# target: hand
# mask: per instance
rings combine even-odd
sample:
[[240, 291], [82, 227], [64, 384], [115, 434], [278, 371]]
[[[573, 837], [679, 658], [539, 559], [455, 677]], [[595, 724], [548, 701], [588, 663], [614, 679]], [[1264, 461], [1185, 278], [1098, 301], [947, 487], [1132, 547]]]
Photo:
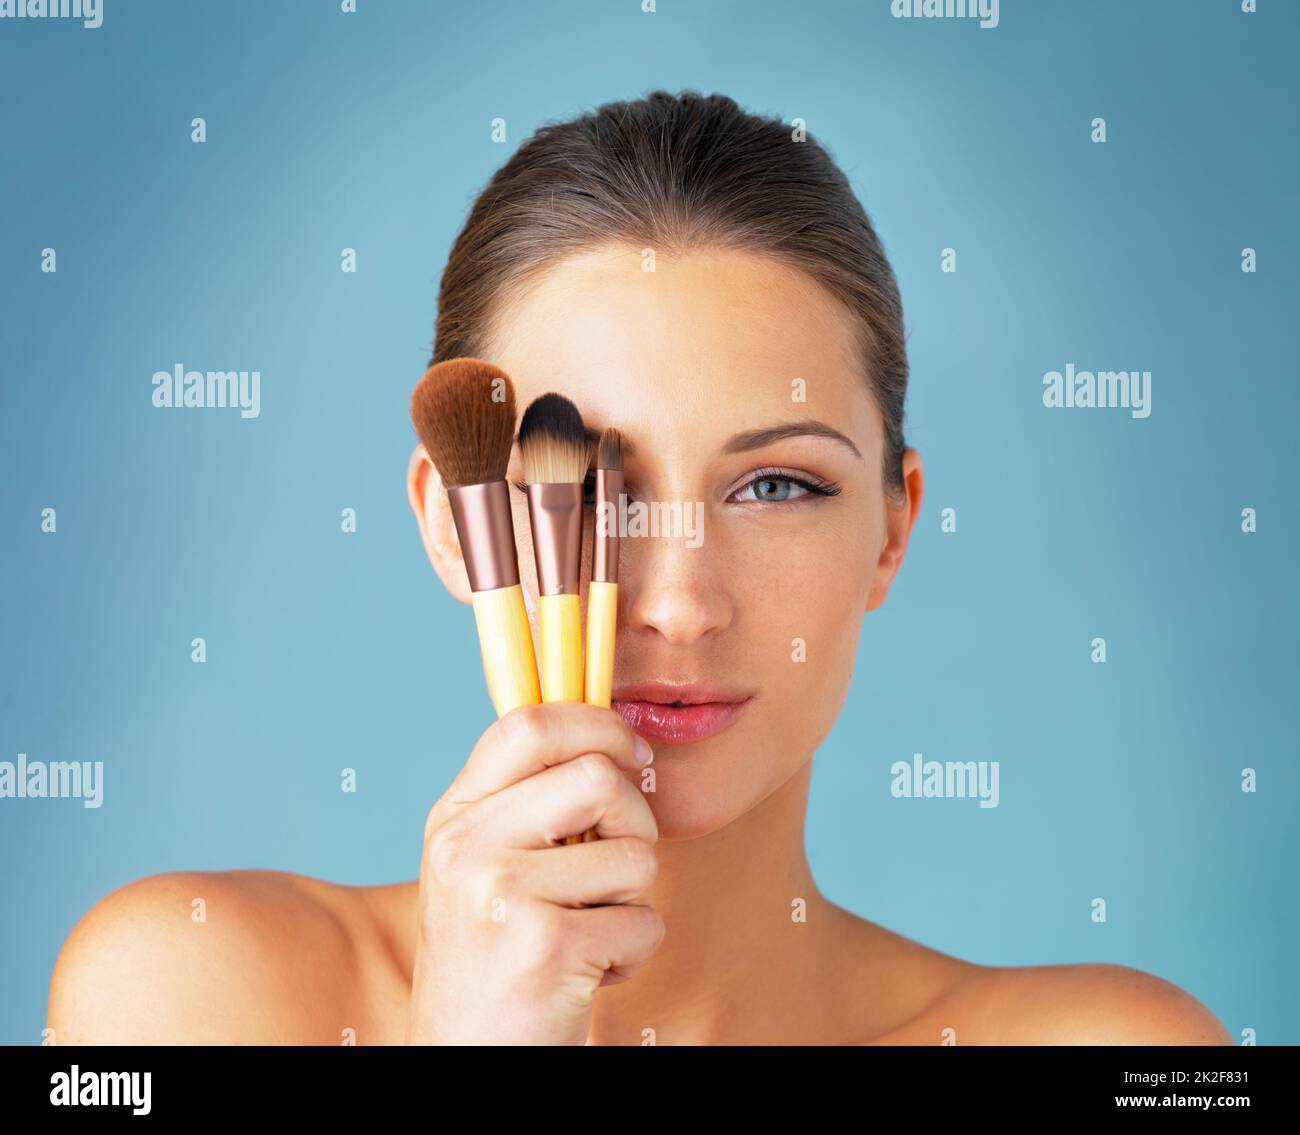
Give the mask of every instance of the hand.
[[[650, 762], [651, 749], [613, 710], [574, 702], [559, 702], [516, 708], [486, 729], [456, 780], [431, 810], [426, 822], [418, 892], [418, 928], [407, 1043], [434, 1044], [585, 1044], [597, 988], [627, 980], [653, 953], [664, 936], [664, 920], [644, 899], [657, 873], [657, 825], [644, 795], [630, 776]], [[595, 827], [598, 840], [562, 846], [563, 837]]]

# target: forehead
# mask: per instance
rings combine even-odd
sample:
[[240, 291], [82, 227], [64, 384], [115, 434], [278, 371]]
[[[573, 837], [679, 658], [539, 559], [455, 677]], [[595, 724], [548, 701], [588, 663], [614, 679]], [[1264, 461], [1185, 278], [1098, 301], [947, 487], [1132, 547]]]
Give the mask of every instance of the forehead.
[[503, 301], [494, 323], [489, 358], [512, 376], [521, 408], [548, 389], [566, 393], [593, 424], [615, 426], [662, 449], [664, 432], [686, 453], [738, 432], [810, 417], [824, 419], [853, 438], [864, 455], [878, 451], [875, 410], [857, 352], [853, 319], [835, 297], [812, 277], [767, 255], [732, 249], [696, 249], [681, 255], [656, 254], [653, 271], [646, 271], [640, 248], [613, 244], [566, 257]]

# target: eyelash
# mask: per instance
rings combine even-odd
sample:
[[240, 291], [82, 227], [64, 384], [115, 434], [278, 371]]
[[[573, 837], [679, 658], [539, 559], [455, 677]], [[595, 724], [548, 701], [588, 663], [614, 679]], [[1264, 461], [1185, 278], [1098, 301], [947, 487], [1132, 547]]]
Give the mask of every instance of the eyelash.
[[[786, 481], [800, 486], [810, 494], [825, 497], [837, 496], [841, 491], [840, 485], [809, 474], [797, 474], [777, 468], [762, 468], [754, 472], [747, 481], [731, 494], [729, 498], [761, 481], [768, 480]], [[595, 477], [591, 473], [584, 482], [584, 504], [594, 507]], [[526, 492], [526, 484], [522, 481], [513, 481], [514, 487], [521, 492]], [[763, 502], [756, 500], [748, 503], [770, 503], [783, 504], [791, 501]]]
[[[823, 497], [837, 496], [841, 491], [840, 485], [809, 474], [797, 474], [787, 470], [773, 467], [756, 470], [745, 483], [728, 497], [733, 496], [750, 488], [757, 483], [766, 480], [783, 481], [800, 486], [810, 494]], [[786, 504], [791, 503], [788, 499], [783, 501], [763, 502], [755, 500], [742, 503], [765, 503]], [[802, 499], [796, 496], [795, 500]]]

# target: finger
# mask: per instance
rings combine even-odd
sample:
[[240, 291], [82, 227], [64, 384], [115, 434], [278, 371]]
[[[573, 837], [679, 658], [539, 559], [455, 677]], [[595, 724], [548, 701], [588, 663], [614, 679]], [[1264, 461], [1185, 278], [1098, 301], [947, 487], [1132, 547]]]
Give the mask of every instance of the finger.
[[533, 898], [572, 908], [624, 903], [645, 894], [657, 875], [658, 862], [653, 846], [645, 840], [632, 837], [620, 837], [581, 844], [518, 852], [509, 867], [515, 885]]
[[576, 702], [558, 702], [517, 707], [492, 724], [483, 734], [447, 794], [461, 804], [479, 800], [556, 765], [588, 752], [602, 753], [631, 772], [648, 764], [652, 752], [647, 742], [637, 736], [617, 712], [607, 708]]
[[606, 971], [601, 984], [610, 984], [629, 978], [647, 962], [661, 943], [665, 933], [665, 926], [661, 915], [652, 907], [637, 902], [564, 911], [563, 919], [571, 946], [573, 963]]
[[658, 837], [657, 823], [641, 789], [607, 756], [601, 753], [586, 753], [530, 777], [473, 804], [464, 813], [476, 844], [538, 850], [553, 847], [568, 835], [595, 828], [599, 839], [634, 837], [654, 844]]

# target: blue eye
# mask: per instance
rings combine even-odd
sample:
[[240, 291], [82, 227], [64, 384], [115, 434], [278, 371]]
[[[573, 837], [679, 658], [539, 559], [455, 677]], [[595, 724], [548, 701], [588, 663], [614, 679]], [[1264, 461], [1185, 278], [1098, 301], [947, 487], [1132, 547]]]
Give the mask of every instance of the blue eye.
[[841, 491], [838, 485], [810, 476], [799, 476], [779, 470], [759, 470], [728, 499], [741, 502], [763, 502], [780, 503], [797, 500], [811, 495], [824, 496], [835, 496]]
[[742, 494], [747, 490], [752, 490], [753, 496], [747, 499], [770, 501], [780, 501], [795, 499], [805, 494], [808, 490], [789, 478], [775, 477], [765, 477], [751, 482], [741, 490]]

